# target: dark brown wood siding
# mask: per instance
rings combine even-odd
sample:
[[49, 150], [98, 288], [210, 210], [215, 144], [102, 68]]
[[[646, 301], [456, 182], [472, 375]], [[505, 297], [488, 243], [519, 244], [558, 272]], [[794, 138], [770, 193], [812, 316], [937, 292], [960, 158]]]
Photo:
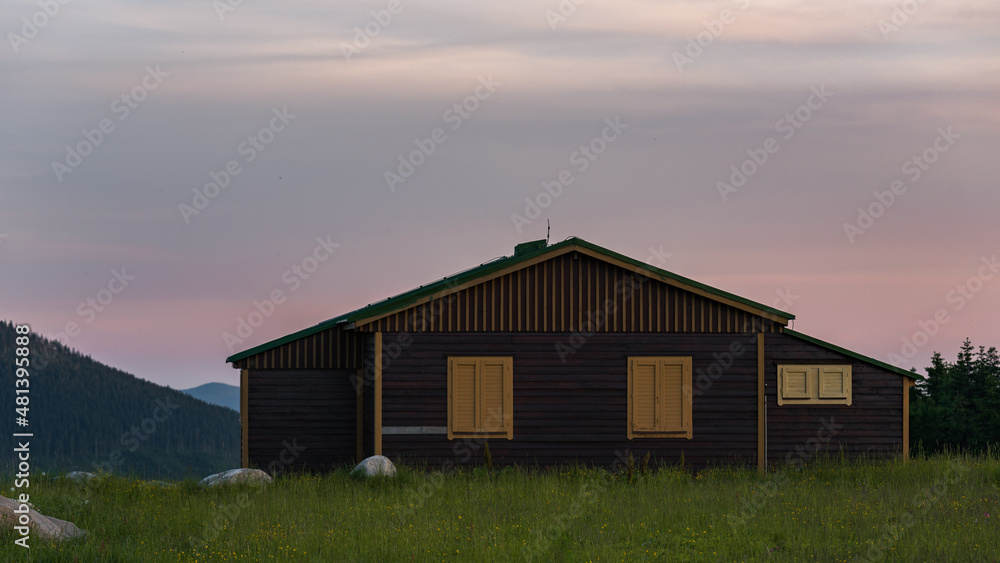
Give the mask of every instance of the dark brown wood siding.
[[298, 339], [232, 363], [235, 369], [263, 370], [268, 369], [356, 369], [360, 367], [362, 335], [354, 331], [344, 330], [339, 325], [315, 334]]
[[[845, 457], [899, 455], [902, 450], [902, 376], [785, 334], [765, 336], [765, 360], [767, 408], [767, 460], [769, 465], [782, 464], [798, 459], [807, 461], [816, 455], [817, 450], [837, 458], [843, 450]], [[852, 405], [777, 405], [777, 365], [782, 364], [806, 364], [811, 363], [852, 364]]]
[[371, 332], [637, 332], [664, 333], [718, 333], [777, 332], [781, 324], [740, 309], [577, 252], [570, 252], [464, 289], [459, 289], [441, 298], [357, 326], [357, 330]]
[[[714, 462], [753, 463], [756, 458], [757, 430], [757, 367], [755, 337], [750, 334], [595, 334], [582, 340], [569, 333], [505, 333], [471, 334], [413, 333], [394, 358], [385, 357], [383, 368], [383, 426], [421, 426], [442, 427], [447, 425], [447, 355], [513, 356], [514, 440], [490, 439], [490, 447], [495, 463], [546, 464], [573, 462], [607, 465], [630, 452], [639, 457], [650, 451], [654, 462], [679, 463], [683, 454], [685, 463], [698, 466]], [[693, 439], [627, 439], [627, 357], [631, 355], [693, 356]], [[481, 444], [474, 440], [449, 440], [443, 435], [384, 435], [382, 452], [390, 458], [437, 464], [450, 460], [456, 463], [481, 463]], [[399, 342], [400, 334], [384, 334], [384, 344]]]
[[249, 375], [248, 419], [249, 425], [249, 465], [272, 472], [304, 470], [322, 470], [354, 461], [356, 454], [356, 395], [352, 376], [357, 372], [353, 370], [250, 370]]
[[374, 334], [366, 334], [364, 338], [363, 364], [361, 381], [364, 385], [363, 394], [363, 456], [368, 457], [374, 455], [375, 441], [374, 436], [375, 420], [374, 416], [375, 410], [374, 369]]

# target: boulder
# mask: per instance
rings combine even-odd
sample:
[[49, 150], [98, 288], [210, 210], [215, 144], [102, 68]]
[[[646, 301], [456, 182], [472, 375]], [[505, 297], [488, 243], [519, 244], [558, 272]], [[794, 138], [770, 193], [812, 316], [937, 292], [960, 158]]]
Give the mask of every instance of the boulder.
[[[44, 515], [29, 507], [27, 514], [30, 520], [31, 537], [52, 541], [62, 541], [85, 536], [86, 532], [80, 529], [73, 523]], [[15, 500], [0, 496], [0, 528], [13, 530], [15, 526], [20, 526], [18, 519], [26, 514], [15, 512], [22, 505]]]
[[395, 476], [396, 470], [392, 462], [386, 457], [379, 455], [375, 455], [367, 458], [360, 462], [352, 471], [352, 475], [362, 475], [367, 477], [380, 476], [390, 477]]
[[226, 471], [208, 476], [199, 482], [199, 486], [214, 486], [234, 484], [261, 484], [272, 483], [273, 479], [265, 472], [258, 469], [240, 468]]

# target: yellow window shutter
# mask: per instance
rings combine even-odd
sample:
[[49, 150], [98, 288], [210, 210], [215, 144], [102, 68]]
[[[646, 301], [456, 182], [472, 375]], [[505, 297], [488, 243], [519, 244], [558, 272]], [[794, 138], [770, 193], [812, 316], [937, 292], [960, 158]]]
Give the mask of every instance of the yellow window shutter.
[[632, 368], [630, 399], [632, 421], [631, 430], [638, 432], [651, 432], [657, 429], [656, 407], [657, 391], [657, 382], [656, 373], [657, 364], [656, 360], [651, 360], [631, 358]]
[[660, 360], [661, 382], [661, 395], [663, 399], [659, 404], [661, 412], [657, 418], [659, 423], [656, 430], [660, 431], [675, 432], [684, 430], [684, 414], [686, 409], [684, 391], [684, 367], [682, 362], [670, 360]]
[[782, 369], [782, 382], [781, 393], [783, 398], [790, 399], [809, 399], [812, 395], [809, 382], [810, 382], [810, 372], [816, 369], [806, 366], [784, 366]]
[[661, 391], [658, 407], [660, 411], [658, 415], [658, 431], [674, 433], [684, 432], [690, 439], [692, 427], [692, 391], [691, 387], [692, 369], [692, 359], [688, 357], [670, 357], [661, 359], [658, 363], [658, 375], [660, 379]]
[[501, 432], [505, 430], [505, 422], [509, 416], [505, 409], [505, 392], [506, 362], [504, 358], [481, 359], [482, 386], [483, 390], [482, 401], [483, 408], [480, 413], [480, 430], [484, 432]]
[[777, 401], [779, 405], [791, 404], [798, 405], [831, 404], [852, 405], [852, 366], [848, 364], [836, 365], [802, 364], [796, 365], [792, 364], [778, 365], [779, 391]]
[[477, 408], [477, 363], [475, 359], [455, 358], [449, 358], [449, 373], [452, 377], [450, 390], [451, 394], [449, 405], [452, 410], [451, 415], [451, 426], [450, 431], [454, 433], [463, 432], [477, 432], [477, 426], [476, 414]]
[[513, 357], [462, 357], [448, 357], [448, 438], [469, 437], [504, 437], [513, 440]]
[[627, 438], [692, 438], [692, 357], [630, 357], [628, 361], [628, 417]]
[[851, 392], [851, 365], [833, 365], [831, 366], [822, 366], [819, 371], [819, 378], [818, 393], [820, 399], [848, 399], [848, 404], [850, 404]]

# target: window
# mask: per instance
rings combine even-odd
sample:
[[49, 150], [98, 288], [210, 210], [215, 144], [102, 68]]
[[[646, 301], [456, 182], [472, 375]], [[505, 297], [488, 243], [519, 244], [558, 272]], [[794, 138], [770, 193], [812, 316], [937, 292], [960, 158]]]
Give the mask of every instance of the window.
[[852, 405], [852, 365], [778, 365], [778, 404], [837, 404]]
[[691, 357], [629, 357], [628, 362], [628, 422], [627, 433], [628, 439], [639, 438], [662, 438], [667, 437], [692, 438], [692, 361]]
[[448, 357], [448, 438], [475, 437], [504, 437], [509, 440], [513, 438], [512, 409], [512, 357]]

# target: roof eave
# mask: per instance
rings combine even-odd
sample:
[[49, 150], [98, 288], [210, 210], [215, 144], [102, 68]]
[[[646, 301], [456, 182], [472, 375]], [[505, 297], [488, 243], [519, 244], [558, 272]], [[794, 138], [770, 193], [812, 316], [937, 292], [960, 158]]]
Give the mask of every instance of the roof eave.
[[795, 331], [786, 327], [782, 332], [789, 335], [828, 349], [893, 372], [917, 380], [922, 380], [925, 378], [918, 374], [859, 353], [847, 349], [805, 334]]
[[282, 345], [329, 329], [341, 324], [343, 315], [322, 322], [307, 328], [261, 344], [252, 348], [239, 352], [230, 356], [226, 359], [226, 363], [233, 363], [242, 360], [246, 358]]

